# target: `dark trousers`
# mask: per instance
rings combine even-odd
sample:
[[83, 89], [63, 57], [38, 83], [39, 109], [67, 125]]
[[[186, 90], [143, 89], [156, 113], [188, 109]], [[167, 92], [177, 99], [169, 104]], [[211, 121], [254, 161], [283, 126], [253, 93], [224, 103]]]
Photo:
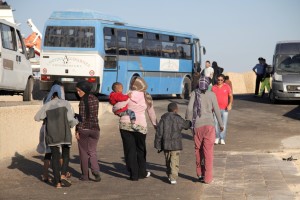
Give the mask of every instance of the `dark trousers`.
[[[64, 175], [66, 174], [69, 163], [70, 149], [69, 145], [61, 145], [62, 151], [62, 155], [61, 157], [60, 151], [60, 146], [52, 146], [50, 147], [52, 155], [52, 159], [51, 160], [52, 164], [52, 168], [54, 177], [54, 184], [56, 185], [61, 182], [60, 181], [61, 174]], [[62, 167], [59, 161], [60, 159], [61, 158], [63, 159]]]
[[98, 163], [97, 150], [97, 146], [99, 139], [100, 135], [100, 131], [96, 130], [80, 130], [79, 132], [80, 138], [78, 141], [79, 153], [80, 157], [80, 161], [82, 174], [81, 178], [84, 180], [88, 180], [89, 178], [89, 162], [91, 167], [91, 171], [96, 173], [100, 171], [100, 168]]
[[123, 143], [123, 146], [125, 159], [127, 170], [129, 171], [131, 180], [139, 180], [137, 179], [142, 178], [146, 177], [146, 144], [145, 142], [146, 138], [146, 134], [143, 134], [139, 132], [134, 132], [123, 130], [121, 129], [120, 131]]
[[262, 81], [263, 75], [256, 75], [256, 80], [255, 91], [255, 95], [258, 95], [259, 91], [260, 83]]

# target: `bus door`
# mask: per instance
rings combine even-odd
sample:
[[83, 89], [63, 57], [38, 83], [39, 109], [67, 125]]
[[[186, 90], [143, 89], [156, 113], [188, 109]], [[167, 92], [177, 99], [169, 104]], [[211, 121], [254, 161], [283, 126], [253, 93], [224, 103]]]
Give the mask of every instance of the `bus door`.
[[104, 73], [101, 93], [108, 94], [112, 91], [111, 87], [113, 83], [117, 81], [123, 84], [124, 92], [126, 92], [127, 88], [127, 34], [126, 30], [117, 29], [109, 27], [104, 27], [105, 47], [105, 53], [106, 53], [104, 65]]
[[127, 92], [127, 83], [131, 80], [127, 80], [128, 72], [128, 59], [127, 40], [127, 31], [125, 30], [118, 29], [116, 30], [117, 40], [117, 74], [116, 81], [122, 83], [123, 85], [124, 91], [122, 92]]

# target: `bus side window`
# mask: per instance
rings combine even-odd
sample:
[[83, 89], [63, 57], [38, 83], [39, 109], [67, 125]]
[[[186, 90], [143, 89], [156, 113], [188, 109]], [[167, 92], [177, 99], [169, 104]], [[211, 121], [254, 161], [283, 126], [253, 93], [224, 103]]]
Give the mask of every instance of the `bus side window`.
[[127, 41], [126, 30], [118, 30], [117, 35], [118, 33], [118, 54], [121, 55], [127, 55]]
[[105, 53], [107, 54], [111, 54], [116, 55], [116, 38], [114, 29], [106, 27], [104, 29], [104, 37]]
[[115, 56], [106, 56], [105, 59], [104, 64], [104, 68], [109, 69], [116, 69], [117, 65], [117, 60]]

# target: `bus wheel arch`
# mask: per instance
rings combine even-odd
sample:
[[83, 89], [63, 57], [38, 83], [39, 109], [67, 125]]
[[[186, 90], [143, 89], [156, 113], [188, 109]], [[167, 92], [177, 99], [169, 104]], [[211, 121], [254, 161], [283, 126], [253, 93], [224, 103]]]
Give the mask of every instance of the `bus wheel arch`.
[[183, 99], [189, 99], [191, 92], [191, 86], [192, 86], [191, 82], [191, 78], [189, 76], [185, 76], [182, 82], [182, 90], [181, 94], [177, 94], [177, 97]]

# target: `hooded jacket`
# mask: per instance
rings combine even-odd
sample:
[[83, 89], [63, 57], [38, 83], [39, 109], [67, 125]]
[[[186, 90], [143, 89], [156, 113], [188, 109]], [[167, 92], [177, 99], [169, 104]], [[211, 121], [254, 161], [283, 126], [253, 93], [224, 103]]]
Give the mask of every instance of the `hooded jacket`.
[[64, 144], [71, 144], [72, 142], [71, 128], [75, 126], [78, 122], [78, 120], [74, 118], [74, 113], [70, 104], [68, 101], [57, 98], [54, 98], [43, 106], [36, 114], [34, 118], [36, 121], [40, 121], [46, 118], [46, 138], [45, 138], [47, 146], [56, 146]]
[[173, 112], [168, 112], [163, 115], [158, 125], [155, 137], [154, 146], [156, 149], [163, 150], [171, 150], [173, 151], [178, 150], [182, 150], [182, 132], [181, 134], [182, 129], [186, 129], [190, 128], [191, 124], [190, 120], [185, 120], [179, 115]]

